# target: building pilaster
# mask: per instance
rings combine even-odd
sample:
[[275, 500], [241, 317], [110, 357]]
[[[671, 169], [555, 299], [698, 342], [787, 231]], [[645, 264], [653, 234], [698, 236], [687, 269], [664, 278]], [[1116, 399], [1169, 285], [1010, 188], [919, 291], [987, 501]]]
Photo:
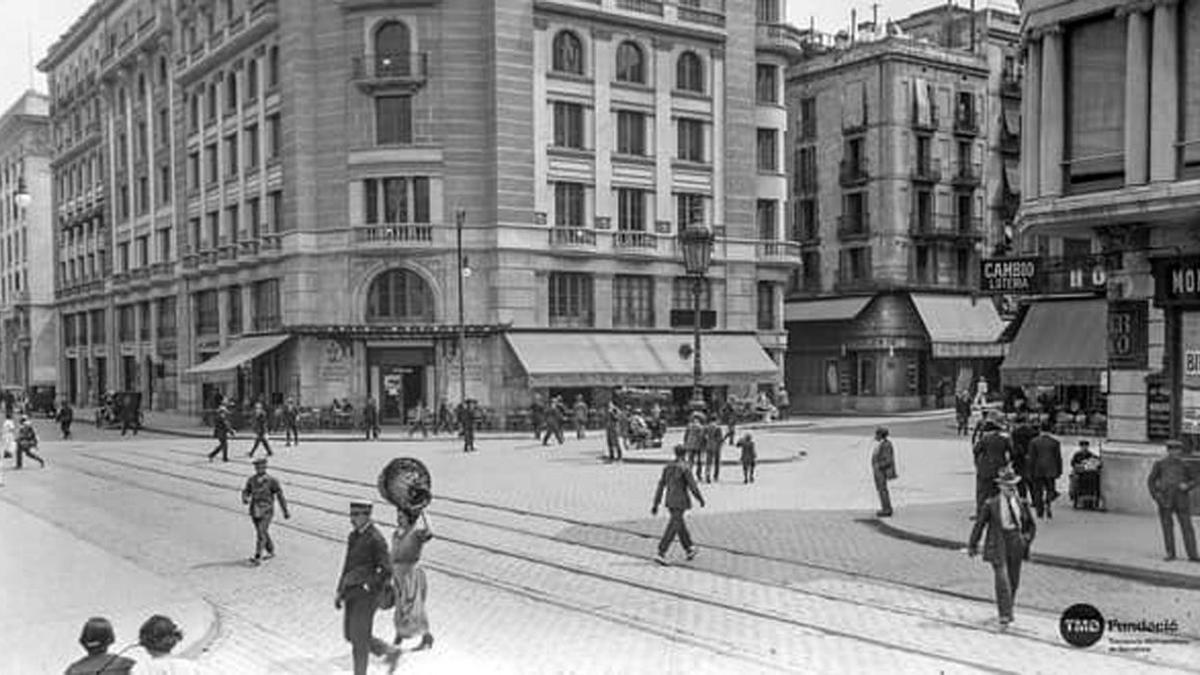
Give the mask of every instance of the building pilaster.
[[1150, 56], [1150, 19], [1146, 12], [1149, 8], [1148, 2], [1145, 6], [1128, 6], [1119, 11], [1118, 15], [1127, 13], [1124, 131], [1124, 166], [1126, 183], [1130, 185], [1145, 184], [1149, 176], [1148, 156], [1150, 142], [1149, 138]]
[[1042, 73], [1040, 105], [1039, 163], [1039, 197], [1056, 196], [1062, 194], [1065, 114], [1064, 48], [1061, 27], [1055, 26], [1046, 30], [1043, 37], [1042, 50]]
[[1042, 45], [1040, 40], [1030, 40], [1026, 47], [1025, 84], [1022, 91], [1021, 168], [1021, 193], [1023, 201], [1038, 198], [1040, 189], [1040, 132], [1042, 65]]
[[1178, 134], [1178, 13], [1176, 0], [1155, 0], [1154, 5], [1153, 30], [1153, 49], [1151, 69], [1150, 96], [1154, 104], [1150, 110], [1149, 148], [1150, 156], [1150, 181], [1169, 181], [1177, 179], [1177, 152], [1175, 144]]

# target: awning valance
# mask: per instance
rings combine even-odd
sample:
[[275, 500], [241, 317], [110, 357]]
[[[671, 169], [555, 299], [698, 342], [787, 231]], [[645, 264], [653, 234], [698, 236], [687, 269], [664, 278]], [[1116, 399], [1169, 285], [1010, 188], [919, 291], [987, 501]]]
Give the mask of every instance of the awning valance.
[[[658, 334], [520, 332], [506, 334], [506, 339], [525, 371], [531, 387], [636, 386], [671, 387], [692, 385], [692, 358], [681, 356], [681, 347], [692, 345], [692, 336], [687, 333]], [[702, 384], [709, 385], [749, 384], [772, 381], [777, 378], [778, 368], [752, 335], [735, 335], [707, 334], [702, 336], [701, 350]]]
[[1104, 299], [1040, 301], [1030, 307], [1001, 367], [1001, 379], [1005, 385], [1100, 385], [1100, 374], [1107, 369], [1107, 305]]
[[873, 298], [873, 296], [859, 296], [791, 302], [785, 304], [785, 322], [811, 322], [834, 321], [847, 321], [855, 319]]
[[290, 338], [290, 334], [267, 335], [243, 337], [233, 341], [216, 355], [186, 371], [186, 375], [214, 378], [229, 374], [245, 363], [277, 347]]
[[997, 341], [1005, 326], [990, 298], [978, 298], [974, 300], [967, 296], [951, 295], [911, 294], [911, 299], [929, 334], [933, 358], [997, 358], [1003, 356], [1004, 345]]

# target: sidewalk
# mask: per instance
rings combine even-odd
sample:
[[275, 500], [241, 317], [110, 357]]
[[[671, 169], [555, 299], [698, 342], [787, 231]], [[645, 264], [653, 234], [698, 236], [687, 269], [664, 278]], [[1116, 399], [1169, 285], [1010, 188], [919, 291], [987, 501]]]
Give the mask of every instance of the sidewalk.
[[136, 643], [141, 624], [153, 614], [165, 614], [174, 620], [185, 635], [175, 652], [195, 657], [216, 634], [217, 617], [211, 605], [185, 587], [137, 567], [133, 563], [75, 536], [51, 522], [26, 511], [9, 501], [0, 487], [0, 597], [0, 673], [61, 673], [68, 665], [86, 654], [77, 642], [83, 625], [90, 616], [104, 616], [113, 623], [117, 639], [110, 651], [115, 652]]
[[[1112, 575], [1158, 585], [1200, 590], [1200, 563], [1187, 562], [1180, 535], [1176, 529], [1177, 560], [1169, 562], [1162, 559], [1165, 554], [1157, 516], [1142, 516], [1073, 509], [1065, 494], [1056, 503], [1052, 520], [1039, 519], [1037, 533], [1032, 549], [1031, 560], [1041, 564]], [[892, 518], [878, 519], [878, 527], [885, 533], [896, 537], [943, 548], [964, 549], [974, 523], [967, 517], [974, 511], [972, 501], [905, 507], [901, 504]]]

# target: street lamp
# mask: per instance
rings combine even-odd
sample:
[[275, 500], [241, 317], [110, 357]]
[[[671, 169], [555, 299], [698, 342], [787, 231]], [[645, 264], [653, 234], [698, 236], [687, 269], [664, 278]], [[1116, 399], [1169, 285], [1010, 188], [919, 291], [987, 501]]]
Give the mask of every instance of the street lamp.
[[695, 412], [704, 409], [705, 403], [701, 383], [702, 370], [701, 361], [701, 339], [700, 335], [701, 315], [701, 296], [707, 270], [711, 263], [713, 236], [709, 230], [701, 225], [691, 225], [678, 232], [678, 239], [686, 272], [692, 279], [693, 312], [693, 392], [690, 406]]
[[457, 276], [458, 326], [458, 345], [460, 389], [459, 403], [465, 407], [466, 403], [465, 388], [465, 329], [464, 306], [464, 286], [465, 278], [469, 273], [469, 269], [465, 265], [462, 238], [466, 213], [465, 209], [457, 209], [455, 213], [456, 225]]
[[24, 175], [23, 174], [18, 178], [17, 191], [15, 197], [15, 202], [18, 207], [23, 210], [28, 208], [32, 203], [34, 197], [29, 193]]

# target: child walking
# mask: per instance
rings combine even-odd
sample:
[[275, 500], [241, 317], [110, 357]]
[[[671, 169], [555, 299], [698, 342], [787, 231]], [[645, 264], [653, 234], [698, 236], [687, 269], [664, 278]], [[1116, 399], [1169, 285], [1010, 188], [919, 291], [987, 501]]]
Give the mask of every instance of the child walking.
[[741, 449], [741, 463], [743, 471], [744, 483], [753, 483], [756, 464], [756, 450], [755, 443], [750, 433], [745, 433], [738, 441], [736, 445]]

